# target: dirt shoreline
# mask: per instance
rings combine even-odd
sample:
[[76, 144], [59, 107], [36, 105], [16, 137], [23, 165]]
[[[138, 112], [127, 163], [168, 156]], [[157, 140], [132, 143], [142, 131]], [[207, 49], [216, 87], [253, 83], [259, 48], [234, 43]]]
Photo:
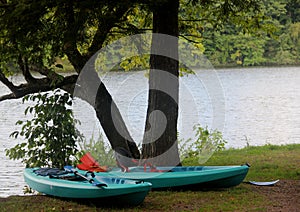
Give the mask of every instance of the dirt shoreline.
[[281, 211], [282, 212], [299, 212], [300, 210], [300, 180], [280, 180], [276, 185], [272, 186], [255, 186], [253, 187], [253, 191], [263, 195], [267, 197], [273, 204], [267, 207], [267, 211], [277, 212]]

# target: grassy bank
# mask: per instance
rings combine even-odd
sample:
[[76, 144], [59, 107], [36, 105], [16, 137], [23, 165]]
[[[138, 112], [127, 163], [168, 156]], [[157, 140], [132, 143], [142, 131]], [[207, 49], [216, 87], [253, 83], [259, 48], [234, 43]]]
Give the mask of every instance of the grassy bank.
[[[151, 192], [146, 198], [144, 203], [137, 207], [129, 207], [115, 208], [111, 206], [102, 207], [93, 203], [85, 202], [73, 202], [45, 196], [29, 196], [23, 197], [15, 196], [7, 198], [0, 198], [0, 211], [98, 211], [110, 211], [114, 210], [129, 211], [200, 211], [266, 211], [268, 207], [274, 205], [274, 202], [270, 201], [267, 196], [257, 192], [254, 185], [242, 184], [234, 188], [217, 190], [201, 191], [159, 191]], [[260, 147], [249, 147], [242, 149], [231, 149], [224, 151], [215, 153], [205, 165], [222, 165], [243, 164], [247, 162], [251, 165], [249, 173], [246, 180], [266, 181], [278, 179], [283, 180], [300, 180], [300, 144], [294, 145], [278, 146], [268, 145]], [[191, 158], [184, 161], [184, 165], [198, 165], [198, 158]]]
[[[243, 164], [248, 163], [251, 165], [250, 170], [245, 180], [267, 181], [275, 178], [284, 179], [300, 179], [300, 144], [294, 144], [292, 145], [282, 145], [284, 146], [269, 145], [254, 147], [250, 146], [242, 149], [231, 149], [215, 153], [206, 163], [205, 165], [226, 165]], [[184, 165], [198, 165], [198, 158], [191, 158], [184, 161]]]

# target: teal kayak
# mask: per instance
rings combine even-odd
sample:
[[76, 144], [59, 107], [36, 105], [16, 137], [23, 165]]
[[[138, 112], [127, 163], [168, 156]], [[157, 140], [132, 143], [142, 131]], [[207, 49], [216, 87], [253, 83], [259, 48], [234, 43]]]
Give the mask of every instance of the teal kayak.
[[116, 177], [125, 179], [142, 180], [146, 182], [151, 182], [153, 190], [154, 189], [181, 188], [186, 189], [216, 188], [225, 188], [232, 187], [238, 185], [243, 181], [247, 174], [249, 169], [249, 165], [243, 165], [239, 166], [203, 166], [169, 167], [156, 167], [156, 171], [150, 171], [149, 167], [146, 169], [143, 167], [132, 167], [128, 169], [128, 172], [123, 172], [120, 170], [115, 170], [108, 172], [103, 172], [95, 173], [97, 176]]
[[[85, 175], [87, 179], [76, 176], [72, 173], [65, 173], [57, 175], [42, 175], [38, 172], [39, 168], [26, 168], [24, 171], [24, 178], [29, 187], [41, 193], [48, 195], [59, 197], [77, 199], [89, 199], [98, 200], [101, 205], [101, 202], [105, 203], [109, 200], [115, 203], [135, 205], [142, 203], [151, 188], [151, 183], [132, 180], [121, 178], [111, 177], [96, 176], [92, 177]], [[87, 180], [88, 178], [93, 179], [93, 182], [100, 182], [97, 184]]]

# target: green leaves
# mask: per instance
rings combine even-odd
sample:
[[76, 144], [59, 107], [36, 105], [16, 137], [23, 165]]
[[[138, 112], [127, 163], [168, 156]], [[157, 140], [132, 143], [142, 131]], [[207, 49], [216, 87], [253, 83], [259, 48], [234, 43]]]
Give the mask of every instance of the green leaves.
[[11, 137], [16, 138], [20, 136], [24, 138], [26, 142], [21, 143], [10, 149], [6, 149], [6, 155], [12, 159], [20, 159], [25, 163], [27, 167], [44, 166], [62, 167], [67, 164], [71, 164], [70, 156], [74, 156], [78, 152], [77, 145], [82, 139], [80, 132], [76, 129], [75, 124], [79, 123], [73, 116], [72, 110], [70, 108], [72, 105], [72, 100], [70, 95], [58, 89], [52, 92], [42, 94], [40, 93], [27, 96], [23, 98], [23, 102], [32, 101], [37, 103], [35, 105], [27, 107], [25, 111], [25, 115], [29, 113], [33, 115], [33, 119], [24, 121], [19, 120], [16, 124], [18, 125], [22, 125], [21, 131], [16, 131], [11, 134]]
[[201, 152], [202, 151], [206, 148], [214, 149], [218, 151], [221, 150], [225, 149], [225, 144], [228, 142], [223, 139], [222, 134], [221, 132], [217, 130], [209, 131], [207, 127], [207, 126], [204, 128], [199, 125], [195, 125], [197, 126], [194, 126], [194, 131], [196, 131], [196, 135], [197, 139], [194, 143], [194, 147], [197, 148], [195, 149]]
[[200, 124], [198, 124], [194, 126], [195, 136], [196, 140], [192, 142], [192, 139], [189, 139], [182, 144], [181, 153], [181, 157], [198, 157], [199, 159], [199, 163], [205, 162], [215, 151], [220, 151], [225, 149], [225, 145], [227, 141], [223, 139], [223, 136], [221, 132], [217, 130], [208, 130], [208, 129], [207, 125], [204, 129]]

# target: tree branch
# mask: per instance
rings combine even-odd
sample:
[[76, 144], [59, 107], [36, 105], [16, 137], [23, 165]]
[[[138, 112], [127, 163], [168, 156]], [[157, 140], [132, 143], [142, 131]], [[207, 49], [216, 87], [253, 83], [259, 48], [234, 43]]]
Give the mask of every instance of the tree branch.
[[202, 42], [198, 42], [193, 40], [187, 37], [203, 38], [202, 37], [191, 35], [181, 35], [180, 33], [179, 37], [181, 37], [185, 39], [190, 42], [195, 43], [200, 43]]
[[[30, 83], [22, 84], [18, 86], [13, 85], [13, 89], [9, 89], [13, 92], [12, 93], [5, 95], [1, 96], [0, 98], [0, 102], [5, 100], [12, 99], [17, 99], [25, 96], [29, 94], [40, 92], [48, 91], [56, 88], [60, 88], [67, 91], [67, 92], [72, 93], [76, 82], [78, 77], [78, 75], [71, 75], [63, 78], [63, 80], [54, 85], [52, 81], [51, 81], [47, 78], [36, 79], [36, 83]], [[3, 73], [0, 72], [0, 79], [2, 82], [6, 80], [3, 79]], [[13, 84], [10, 82], [6, 79], [8, 82], [8, 84]], [[4, 83], [7, 87], [8, 85]]]
[[115, 8], [115, 13], [111, 15], [107, 18], [103, 18], [102, 20], [99, 20], [98, 28], [95, 35], [93, 39], [93, 41], [89, 49], [89, 56], [91, 56], [97, 51], [101, 48], [108, 34], [111, 30], [112, 28], [116, 26], [116, 24], [126, 13], [130, 7], [130, 6], [125, 5], [128, 7], [122, 6], [118, 6], [120, 7]]
[[28, 59], [25, 57], [24, 59], [21, 54], [20, 54], [18, 58], [18, 64], [22, 72], [25, 79], [28, 83], [35, 83], [36, 81], [36, 80], [31, 74], [29, 70]]
[[0, 71], [0, 81], [5, 85], [12, 91], [10, 92], [16, 92], [17, 88], [17, 86], [16, 86], [6, 78], [4, 74], [3, 74], [1, 70]]
[[48, 69], [44, 67], [40, 68], [36, 66], [31, 66], [31, 70], [39, 73], [42, 75], [46, 76], [46, 77], [50, 79], [48, 80], [56, 81], [63, 77], [63, 76], [50, 69]]
[[73, 2], [69, 1], [67, 2], [66, 2], [64, 7], [60, 8], [61, 9], [63, 14], [65, 14], [67, 21], [66, 27], [66, 31], [64, 33], [64, 50], [66, 53], [70, 61], [73, 65], [75, 69], [75, 70], [78, 74], [84, 66], [87, 60], [85, 60], [81, 53], [79, 51], [77, 47], [77, 27], [75, 21], [75, 17], [73, 5]]

